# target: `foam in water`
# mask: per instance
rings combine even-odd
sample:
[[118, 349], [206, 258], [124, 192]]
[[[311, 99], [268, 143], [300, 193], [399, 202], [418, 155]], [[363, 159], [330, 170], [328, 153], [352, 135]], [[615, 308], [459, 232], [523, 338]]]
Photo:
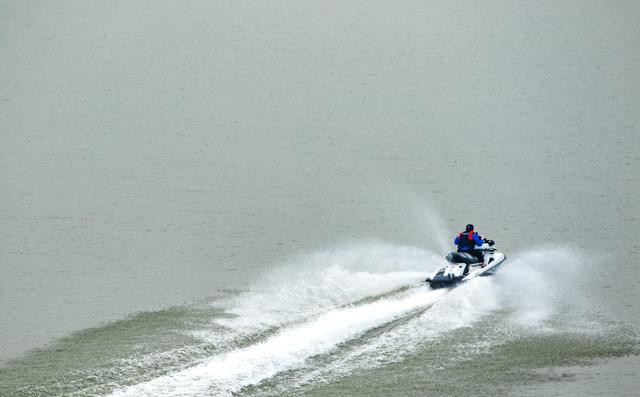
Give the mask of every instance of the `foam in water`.
[[[489, 279], [478, 279], [449, 292], [441, 297], [425, 311], [399, 326], [393, 327], [369, 338], [364, 342], [340, 354], [319, 368], [314, 368], [307, 372], [279, 387], [281, 393], [299, 387], [326, 382], [368, 369], [400, 361], [420, 346], [431, 342], [447, 333], [461, 328], [470, 327], [490, 314], [501, 308], [493, 280]], [[473, 346], [469, 346], [462, 340], [455, 346], [450, 347], [460, 350], [451, 351], [451, 361], [463, 360], [470, 354], [477, 354], [485, 351], [496, 342], [487, 334], [482, 343], [477, 343]], [[435, 367], [443, 363], [432, 362]]]
[[[573, 292], [576, 299], [580, 296], [571, 280], [577, 268], [579, 255], [567, 248], [544, 248], [513, 255], [513, 259], [496, 276], [477, 279], [463, 285], [439, 300], [421, 315], [402, 325], [367, 340], [366, 344], [359, 345], [320, 368], [316, 368], [289, 381], [286, 387], [280, 386], [279, 391], [325, 382], [363, 370], [399, 361], [416, 350], [417, 346], [429, 343], [447, 333], [461, 328], [470, 327], [497, 312], [509, 311], [508, 317], [490, 325], [492, 332], [485, 334], [474, 335], [472, 341], [458, 340], [448, 348], [452, 350], [447, 355], [448, 365], [488, 352], [494, 346], [505, 343], [523, 333], [556, 332], [547, 322], [551, 316], [558, 313], [559, 300], [567, 299], [567, 289]], [[436, 368], [443, 362], [432, 362]], [[592, 323], [587, 329], [594, 329]]]
[[[427, 270], [433, 270], [440, 259], [436, 254], [412, 247], [400, 247], [377, 243], [351, 245], [344, 248], [302, 256], [291, 262], [271, 270], [248, 291], [227, 302], [222, 302], [226, 311], [238, 317], [217, 320], [216, 324], [229, 328], [237, 335], [253, 333], [266, 328], [279, 326], [317, 315], [329, 309], [334, 308], [418, 282], [422, 279]], [[196, 335], [213, 343], [221, 343], [221, 336], [220, 332], [210, 333], [201, 330]]]
[[[514, 255], [494, 277], [477, 279], [453, 290], [432, 290], [419, 283], [427, 272], [437, 266], [437, 256], [422, 250], [375, 244], [370, 246], [359, 246], [305, 257], [273, 271], [249, 291], [227, 302], [226, 311], [236, 314], [235, 318], [217, 320], [217, 325], [225, 326], [230, 337], [248, 334], [276, 326], [276, 332], [248, 346], [213, 356], [192, 367], [116, 391], [113, 396], [162, 396], [227, 395], [288, 370], [308, 369], [305, 381], [312, 381], [314, 377], [333, 379], [355, 371], [400, 360], [419, 345], [453, 330], [471, 326], [495, 312], [507, 309], [514, 324], [520, 327], [539, 327], [554, 313], [563, 283], [573, 272], [577, 262], [576, 257], [570, 250], [556, 249], [533, 250], [520, 255]], [[399, 325], [367, 337], [366, 341], [347, 349], [343, 344], [361, 337], [369, 331], [403, 318], [409, 319]], [[313, 368], [310, 359], [329, 354], [333, 356], [320, 368]], [[464, 357], [483, 346], [471, 346], [452, 354]], [[202, 337], [218, 342], [217, 333], [212, 332]], [[486, 338], [487, 345], [501, 342]]]
[[[199, 332], [199, 336], [216, 343], [276, 326], [283, 327], [277, 334], [260, 343], [214, 357], [201, 365], [121, 391], [134, 395], [144, 393], [156, 395], [162, 390], [169, 390], [166, 395], [191, 395], [215, 386], [221, 391], [229, 392], [247, 384], [251, 384], [286, 369], [302, 365], [308, 357], [329, 351], [338, 345], [371, 328], [385, 323], [430, 303], [444, 291], [431, 291], [423, 285], [421, 293], [403, 294], [356, 306], [344, 306], [354, 302], [419, 282], [427, 271], [434, 268], [439, 258], [434, 254], [419, 249], [378, 244], [369, 244], [306, 256], [270, 272], [252, 289], [225, 304], [227, 311], [236, 314], [235, 318], [216, 320], [217, 325], [224, 325], [230, 332], [221, 338], [219, 332]], [[191, 386], [181, 386], [185, 382]]]
[[381, 325], [412, 311], [429, 305], [445, 294], [445, 290], [433, 291], [423, 287], [420, 291], [401, 298], [387, 299], [360, 306], [356, 306], [333, 310], [301, 325], [286, 329], [263, 342], [213, 358], [207, 362], [175, 374], [171, 374], [140, 385], [133, 386], [113, 395], [125, 395], [172, 396], [201, 394], [213, 387], [219, 392], [231, 393], [246, 385], [257, 383], [282, 371], [304, 365], [305, 360], [312, 356], [325, 353], [342, 343], [373, 327]]
[[539, 327], [556, 311], [560, 303], [566, 304], [580, 299], [580, 293], [574, 290], [575, 282], [575, 276], [580, 261], [577, 253], [567, 248], [547, 247], [532, 250], [516, 255], [500, 272], [496, 273], [496, 278], [500, 283], [500, 295], [504, 306], [513, 309], [513, 320], [520, 325], [527, 327]]

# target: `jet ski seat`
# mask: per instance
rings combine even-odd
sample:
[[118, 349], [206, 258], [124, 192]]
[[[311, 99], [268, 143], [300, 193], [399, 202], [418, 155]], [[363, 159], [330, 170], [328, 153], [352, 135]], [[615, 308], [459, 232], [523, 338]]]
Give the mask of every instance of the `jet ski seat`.
[[471, 264], [483, 262], [480, 259], [471, 253], [467, 252], [451, 252], [446, 256], [446, 260], [451, 263], [456, 263]]

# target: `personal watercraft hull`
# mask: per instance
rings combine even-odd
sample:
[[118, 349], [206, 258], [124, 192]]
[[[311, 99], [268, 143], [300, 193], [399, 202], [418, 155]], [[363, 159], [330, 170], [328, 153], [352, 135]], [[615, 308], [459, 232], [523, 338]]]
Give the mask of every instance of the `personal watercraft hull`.
[[458, 263], [456, 259], [461, 259], [454, 255], [447, 255], [448, 260], [445, 265], [429, 275], [425, 281], [433, 288], [444, 288], [453, 287], [477, 277], [482, 277], [494, 274], [498, 269], [506, 260], [506, 256], [492, 248], [493, 247], [484, 247], [484, 261], [473, 263]]

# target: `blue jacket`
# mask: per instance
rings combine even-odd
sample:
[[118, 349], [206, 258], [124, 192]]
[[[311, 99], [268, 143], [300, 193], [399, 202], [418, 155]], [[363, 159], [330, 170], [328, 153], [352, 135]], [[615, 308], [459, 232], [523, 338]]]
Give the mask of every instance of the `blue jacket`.
[[[462, 235], [462, 233], [457, 236], [456, 236], [454, 240], [454, 244], [458, 246], [458, 250], [461, 251], [467, 251], [472, 249], [474, 249], [470, 247], [471, 244], [464, 242], [461, 244], [460, 238]], [[473, 232], [472, 236], [472, 240], [475, 245], [480, 246], [484, 243], [478, 234], [479, 233]], [[466, 236], [465, 239], [467, 238]]]

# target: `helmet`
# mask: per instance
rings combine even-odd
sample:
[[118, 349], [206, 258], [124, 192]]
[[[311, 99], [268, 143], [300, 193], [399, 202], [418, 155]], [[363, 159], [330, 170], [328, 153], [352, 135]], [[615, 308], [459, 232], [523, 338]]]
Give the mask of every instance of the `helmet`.
[[467, 224], [465, 229], [468, 233], [469, 232], [474, 230], [474, 228], [473, 224]]

